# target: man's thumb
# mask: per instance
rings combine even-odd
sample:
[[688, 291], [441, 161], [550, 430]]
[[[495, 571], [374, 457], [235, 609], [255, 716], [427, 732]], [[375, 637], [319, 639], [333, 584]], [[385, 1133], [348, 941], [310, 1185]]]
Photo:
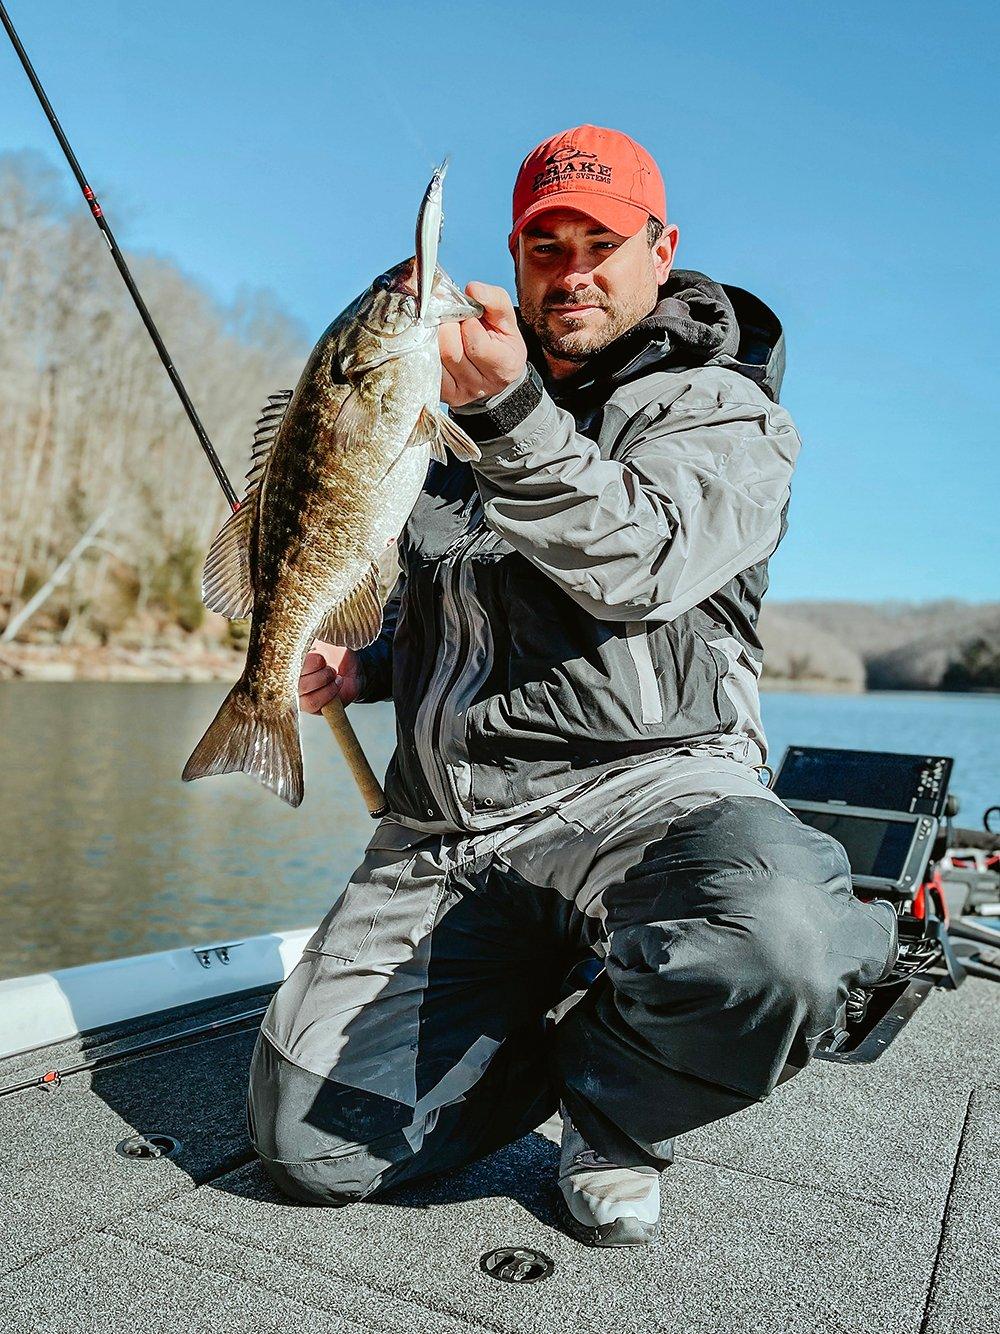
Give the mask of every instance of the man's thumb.
[[478, 282], [470, 282], [466, 289], [468, 295], [479, 302], [484, 308], [483, 324], [494, 331], [508, 335], [518, 332], [516, 316], [513, 304], [507, 292], [501, 287]]

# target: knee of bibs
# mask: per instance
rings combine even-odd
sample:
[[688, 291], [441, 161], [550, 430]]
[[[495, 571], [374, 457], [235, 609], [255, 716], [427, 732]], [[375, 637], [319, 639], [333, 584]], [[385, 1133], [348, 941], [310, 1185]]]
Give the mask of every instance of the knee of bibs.
[[275, 1049], [261, 1033], [251, 1063], [247, 1108], [249, 1138], [270, 1177], [283, 1192], [306, 1203], [339, 1205], [362, 1199], [374, 1192], [397, 1153], [400, 1137], [395, 1132], [367, 1141], [363, 1116], [352, 1125], [351, 1108], [338, 1106], [337, 1086], [292, 1064]]
[[839, 978], [840, 966], [830, 955], [831, 935], [825, 918], [826, 904], [816, 904], [816, 889], [811, 885], [771, 875], [758, 887], [759, 891], [739, 926], [739, 940], [736, 948], [727, 955], [724, 976], [736, 995], [748, 991], [774, 1004], [812, 1009], [823, 1002], [830, 988]]
[[642, 1010], [671, 1013], [676, 1019], [710, 1015], [714, 1010], [732, 1012], [748, 1005], [799, 1009], [819, 1003], [840, 972], [830, 952], [831, 935], [821, 911], [817, 911], [812, 887], [771, 875], [750, 877], [740, 890], [739, 902], [730, 902], [723, 911], [665, 921], [634, 923], [613, 931], [606, 969], [619, 1000], [632, 1002], [637, 1009], [629, 1011], [637, 1022]]
[[358, 1148], [355, 1152], [336, 1158], [324, 1158], [294, 1162], [271, 1160], [259, 1152], [263, 1167], [274, 1184], [285, 1194], [301, 1202], [316, 1205], [341, 1206], [362, 1200], [372, 1194], [378, 1189], [386, 1164], [369, 1154], [366, 1149]]

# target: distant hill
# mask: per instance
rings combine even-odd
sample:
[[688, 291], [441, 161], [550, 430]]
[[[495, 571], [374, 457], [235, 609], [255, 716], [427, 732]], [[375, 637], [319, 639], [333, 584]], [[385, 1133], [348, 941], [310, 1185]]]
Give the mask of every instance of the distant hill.
[[763, 685], [768, 686], [792, 685], [797, 687], [836, 688], [852, 691], [865, 689], [865, 665], [859, 654], [832, 634], [801, 616], [789, 613], [784, 604], [765, 604], [760, 618], [760, 632], [765, 651]]
[[896, 602], [879, 603], [798, 601], [766, 604], [761, 619], [761, 634], [765, 649], [765, 684], [827, 684], [844, 689], [1000, 689], [1000, 603], [973, 604], [952, 600], [916, 604]]

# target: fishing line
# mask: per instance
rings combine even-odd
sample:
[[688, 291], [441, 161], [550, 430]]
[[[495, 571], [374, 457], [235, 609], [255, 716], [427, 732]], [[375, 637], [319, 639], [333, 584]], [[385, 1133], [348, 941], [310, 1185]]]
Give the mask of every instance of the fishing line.
[[419, 133], [412, 117], [407, 115], [402, 103], [395, 94], [395, 81], [391, 71], [389, 78], [385, 67], [377, 68], [369, 53], [364, 34], [356, 26], [347, 6], [342, 6], [340, 15], [345, 27], [351, 29], [356, 40], [356, 51], [360, 56], [360, 62], [367, 67], [369, 86], [378, 90], [378, 98], [392, 110], [413, 147], [426, 157], [427, 164], [432, 169], [437, 165], [440, 155], [434, 153]]
[[[364, 34], [357, 26], [353, 15], [345, 8], [340, 12], [345, 27], [350, 29], [355, 39], [355, 48], [359, 63], [365, 66], [371, 86], [379, 89], [379, 99], [392, 112], [410, 143], [426, 161], [431, 170], [435, 169], [443, 156], [452, 157], [451, 153], [443, 154], [440, 147], [432, 149], [420, 133], [417, 122], [412, 115], [407, 113], [404, 105], [396, 93], [397, 80], [393, 77], [395, 70], [387, 77], [386, 69], [377, 67], [369, 51], [369, 43]], [[449, 241], [449, 245], [453, 253], [457, 253], [471, 272], [475, 272], [479, 260], [474, 257], [461, 238], [456, 245], [454, 231]], [[399, 82], [407, 87], [410, 76], [407, 70]]]

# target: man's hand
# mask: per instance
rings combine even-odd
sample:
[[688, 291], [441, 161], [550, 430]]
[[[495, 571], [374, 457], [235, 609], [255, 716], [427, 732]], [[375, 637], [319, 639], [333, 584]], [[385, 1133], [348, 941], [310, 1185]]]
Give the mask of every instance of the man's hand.
[[439, 343], [442, 365], [441, 399], [450, 406], [457, 407], [486, 399], [501, 392], [520, 378], [527, 363], [527, 349], [518, 329], [513, 305], [506, 291], [499, 287], [474, 282], [467, 284], [466, 293], [485, 307], [482, 318], [442, 324], [439, 329]]
[[302, 711], [317, 714], [334, 699], [339, 697], [346, 706], [357, 698], [361, 685], [357, 656], [352, 650], [316, 640], [311, 651], [306, 655], [298, 685], [299, 698]]

